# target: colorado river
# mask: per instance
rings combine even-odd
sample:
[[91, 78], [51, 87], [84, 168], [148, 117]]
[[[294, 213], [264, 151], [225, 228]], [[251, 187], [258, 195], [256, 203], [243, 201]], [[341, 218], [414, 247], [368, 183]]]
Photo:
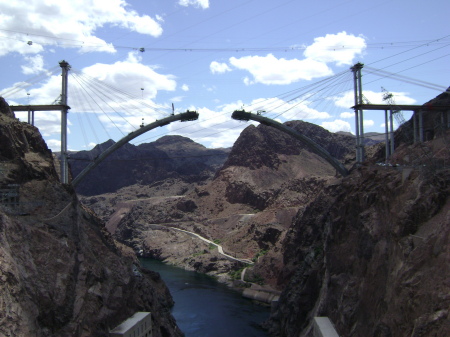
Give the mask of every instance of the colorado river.
[[219, 283], [211, 277], [194, 272], [186, 271], [182, 269], [173, 267], [151, 259], [140, 259], [143, 267], [160, 273], [162, 278], [167, 285], [175, 302], [172, 312], [180, 329], [184, 332], [186, 337], [265, 337], [269, 335], [260, 328], [260, 324], [269, 318], [269, 308], [258, 305], [249, 300], [242, 298], [240, 294]]

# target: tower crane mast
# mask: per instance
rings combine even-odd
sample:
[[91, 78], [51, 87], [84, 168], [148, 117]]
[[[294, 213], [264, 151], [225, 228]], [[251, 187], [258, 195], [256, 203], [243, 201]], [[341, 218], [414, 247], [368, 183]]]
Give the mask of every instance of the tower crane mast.
[[392, 109], [392, 113], [397, 122], [399, 127], [406, 122], [405, 121], [402, 111], [396, 106], [395, 98], [394, 100], [394, 95], [388, 91], [383, 87], [381, 87], [383, 94], [383, 101], [387, 102], [391, 107]]

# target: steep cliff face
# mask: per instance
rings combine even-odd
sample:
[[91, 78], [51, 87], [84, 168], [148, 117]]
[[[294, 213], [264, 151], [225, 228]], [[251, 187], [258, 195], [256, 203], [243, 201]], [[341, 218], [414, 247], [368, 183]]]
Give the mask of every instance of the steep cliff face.
[[157, 273], [141, 270], [129, 249], [116, 243], [104, 229], [99, 220], [79, 204], [75, 192], [68, 186], [60, 185], [53, 163], [52, 155], [36, 128], [16, 120], [6, 105], [2, 105], [4, 110], [0, 111], [0, 183], [2, 190], [0, 205], [0, 336], [108, 336], [108, 330], [137, 311], [152, 311], [155, 336], [181, 336], [170, 313], [171, 297]]
[[355, 171], [340, 184], [328, 186], [303, 210], [298, 213], [283, 245], [285, 269], [278, 279], [278, 283], [286, 285], [278, 307], [272, 313], [272, 333], [277, 336], [308, 336], [311, 331], [311, 321], [314, 316], [329, 316], [342, 336], [445, 336], [450, 335], [449, 314], [450, 297], [449, 293], [450, 233], [449, 171], [445, 170], [432, 174], [428, 171], [374, 166], [363, 166]]

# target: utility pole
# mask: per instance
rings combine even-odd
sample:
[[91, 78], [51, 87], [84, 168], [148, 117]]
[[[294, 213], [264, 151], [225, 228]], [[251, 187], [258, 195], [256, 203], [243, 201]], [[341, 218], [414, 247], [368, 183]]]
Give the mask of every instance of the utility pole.
[[67, 142], [67, 116], [68, 112], [67, 97], [68, 76], [68, 72], [70, 69], [69, 63], [64, 60], [59, 63], [62, 70], [62, 84], [61, 101], [60, 103], [63, 107], [61, 111], [61, 182], [64, 184], [68, 184], [68, 165]]

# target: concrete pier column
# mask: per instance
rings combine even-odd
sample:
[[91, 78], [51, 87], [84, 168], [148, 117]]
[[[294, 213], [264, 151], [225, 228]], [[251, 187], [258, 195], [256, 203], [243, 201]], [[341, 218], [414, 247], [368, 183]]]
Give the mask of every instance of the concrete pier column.
[[419, 110], [419, 141], [422, 142], [424, 141], [423, 124], [423, 110]]
[[394, 145], [395, 147], [394, 140], [394, 134], [393, 117], [393, 112], [394, 111], [390, 110], [390, 148], [391, 148], [390, 152], [391, 156], [394, 152]]
[[355, 114], [355, 121], [356, 143], [356, 162], [361, 163], [364, 159], [364, 140], [363, 117], [363, 111], [356, 108], [357, 105], [362, 105], [363, 101], [361, 74], [361, 69], [365, 66], [361, 63], [357, 63], [352, 67], [350, 68], [353, 73], [354, 87]]
[[417, 111], [413, 111], [413, 138], [414, 144], [417, 143], [417, 134], [418, 136], [417, 127]]
[[61, 103], [64, 107], [61, 111], [61, 182], [64, 184], [68, 184], [68, 166], [67, 143], [67, 115], [68, 113], [67, 98], [68, 72], [70, 68], [69, 64], [65, 61], [61, 61], [60, 65], [62, 69], [62, 82]]
[[447, 110], [447, 121], [446, 128], [450, 128], [450, 110]]
[[355, 110], [355, 123], [356, 141], [356, 162], [359, 163], [361, 162], [360, 153], [360, 142], [359, 129], [360, 131], [359, 124], [359, 115], [358, 110]]
[[364, 134], [363, 115], [363, 110], [360, 110], [360, 132], [360, 159], [362, 163], [365, 159], [365, 145]]
[[389, 126], [388, 119], [388, 112], [389, 111], [385, 110], [385, 152], [386, 152], [385, 156], [386, 162], [387, 162], [390, 155], [389, 146], [389, 133], [388, 124]]

